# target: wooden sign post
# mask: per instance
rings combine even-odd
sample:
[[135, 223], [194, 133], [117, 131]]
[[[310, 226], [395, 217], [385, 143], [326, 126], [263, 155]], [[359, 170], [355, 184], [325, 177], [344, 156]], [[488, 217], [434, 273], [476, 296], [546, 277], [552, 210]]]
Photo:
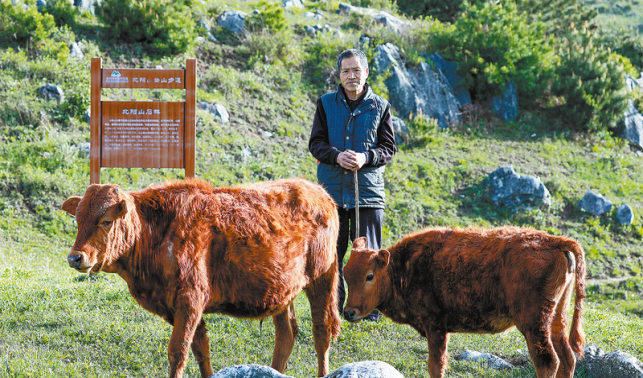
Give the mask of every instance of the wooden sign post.
[[[91, 63], [91, 114], [90, 183], [100, 183], [100, 171], [101, 167], [148, 168], [185, 168], [185, 177], [195, 177], [195, 149], [196, 59], [186, 59], [186, 69], [112, 69], [102, 68], [101, 58], [92, 58]], [[101, 88], [153, 88], [186, 89], [185, 102], [119, 101], [101, 101]]]

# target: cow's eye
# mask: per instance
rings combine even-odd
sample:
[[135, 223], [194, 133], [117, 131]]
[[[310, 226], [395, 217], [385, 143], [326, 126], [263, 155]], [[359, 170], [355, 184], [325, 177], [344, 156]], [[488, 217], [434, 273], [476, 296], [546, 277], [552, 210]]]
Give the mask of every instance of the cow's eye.
[[370, 282], [372, 281], [374, 277], [373, 273], [369, 273], [366, 278], [366, 282]]
[[103, 220], [105, 221], [101, 221], [100, 224], [102, 227], [106, 227], [106, 228], [111, 226], [112, 225], [112, 221], [110, 220]]

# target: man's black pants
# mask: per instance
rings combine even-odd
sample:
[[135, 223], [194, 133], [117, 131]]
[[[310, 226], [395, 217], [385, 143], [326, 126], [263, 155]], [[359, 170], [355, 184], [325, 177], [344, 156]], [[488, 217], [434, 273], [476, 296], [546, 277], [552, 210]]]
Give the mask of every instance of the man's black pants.
[[[346, 209], [338, 208], [339, 220], [340, 227], [337, 245], [338, 264], [340, 277], [339, 288], [339, 302], [338, 302], [340, 314], [342, 314], [346, 293], [343, 275], [344, 258], [348, 247], [348, 242], [354, 240], [353, 235], [355, 235], [355, 209]], [[360, 236], [365, 236], [367, 240], [367, 245], [369, 249], [377, 250], [381, 249], [382, 239], [382, 229], [384, 209], [374, 208], [364, 208], [360, 207], [359, 213], [360, 227], [359, 225]]]

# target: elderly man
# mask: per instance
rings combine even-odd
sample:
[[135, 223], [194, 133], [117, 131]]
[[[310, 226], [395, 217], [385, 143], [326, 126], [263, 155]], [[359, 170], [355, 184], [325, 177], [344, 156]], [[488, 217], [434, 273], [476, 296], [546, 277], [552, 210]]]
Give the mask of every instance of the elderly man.
[[[363, 51], [350, 49], [340, 53], [337, 62], [340, 80], [337, 91], [325, 94], [318, 100], [309, 145], [310, 152], [319, 162], [317, 174], [319, 182], [326, 188], [336, 202], [340, 220], [340, 230], [337, 246], [340, 276], [339, 299], [339, 309], [342, 314], [345, 297], [345, 288], [343, 278], [343, 261], [348, 245], [349, 239], [354, 240], [360, 236], [365, 236], [369, 248], [377, 250], [381, 248], [383, 215], [385, 204], [385, 193], [383, 176], [386, 166], [397, 152], [389, 102], [374, 93], [366, 82], [369, 74], [368, 61]], [[360, 235], [355, 236], [355, 192], [353, 171], [358, 171], [359, 203], [359, 227]], [[377, 320], [381, 315], [376, 311], [368, 316], [372, 320]]]

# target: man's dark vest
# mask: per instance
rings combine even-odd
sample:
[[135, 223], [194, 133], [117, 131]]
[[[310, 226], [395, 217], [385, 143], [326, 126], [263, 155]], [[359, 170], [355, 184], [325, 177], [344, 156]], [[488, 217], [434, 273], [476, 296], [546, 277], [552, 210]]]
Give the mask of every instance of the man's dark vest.
[[[367, 92], [362, 100], [352, 113], [341, 88], [334, 92], [326, 94], [321, 97], [323, 107], [326, 115], [330, 145], [342, 151], [349, 150], [362, 153], [376, 147], [378, 142], [377, 132], [384, 112], [388, 104], [386, 100], [373, 93], [369, 86]], [[326, 189], [340, 208], [350, 209], [355, 207], [354, 195], [355, 197], [353, 172], [345, 169], [338, 165], [319, 163], [317, 172], [318, 180]], [[358, 171], [360, 207], [385, 208], [385, 195], [383, 175], [385, 166], [375, 167], [365, 165]]]

